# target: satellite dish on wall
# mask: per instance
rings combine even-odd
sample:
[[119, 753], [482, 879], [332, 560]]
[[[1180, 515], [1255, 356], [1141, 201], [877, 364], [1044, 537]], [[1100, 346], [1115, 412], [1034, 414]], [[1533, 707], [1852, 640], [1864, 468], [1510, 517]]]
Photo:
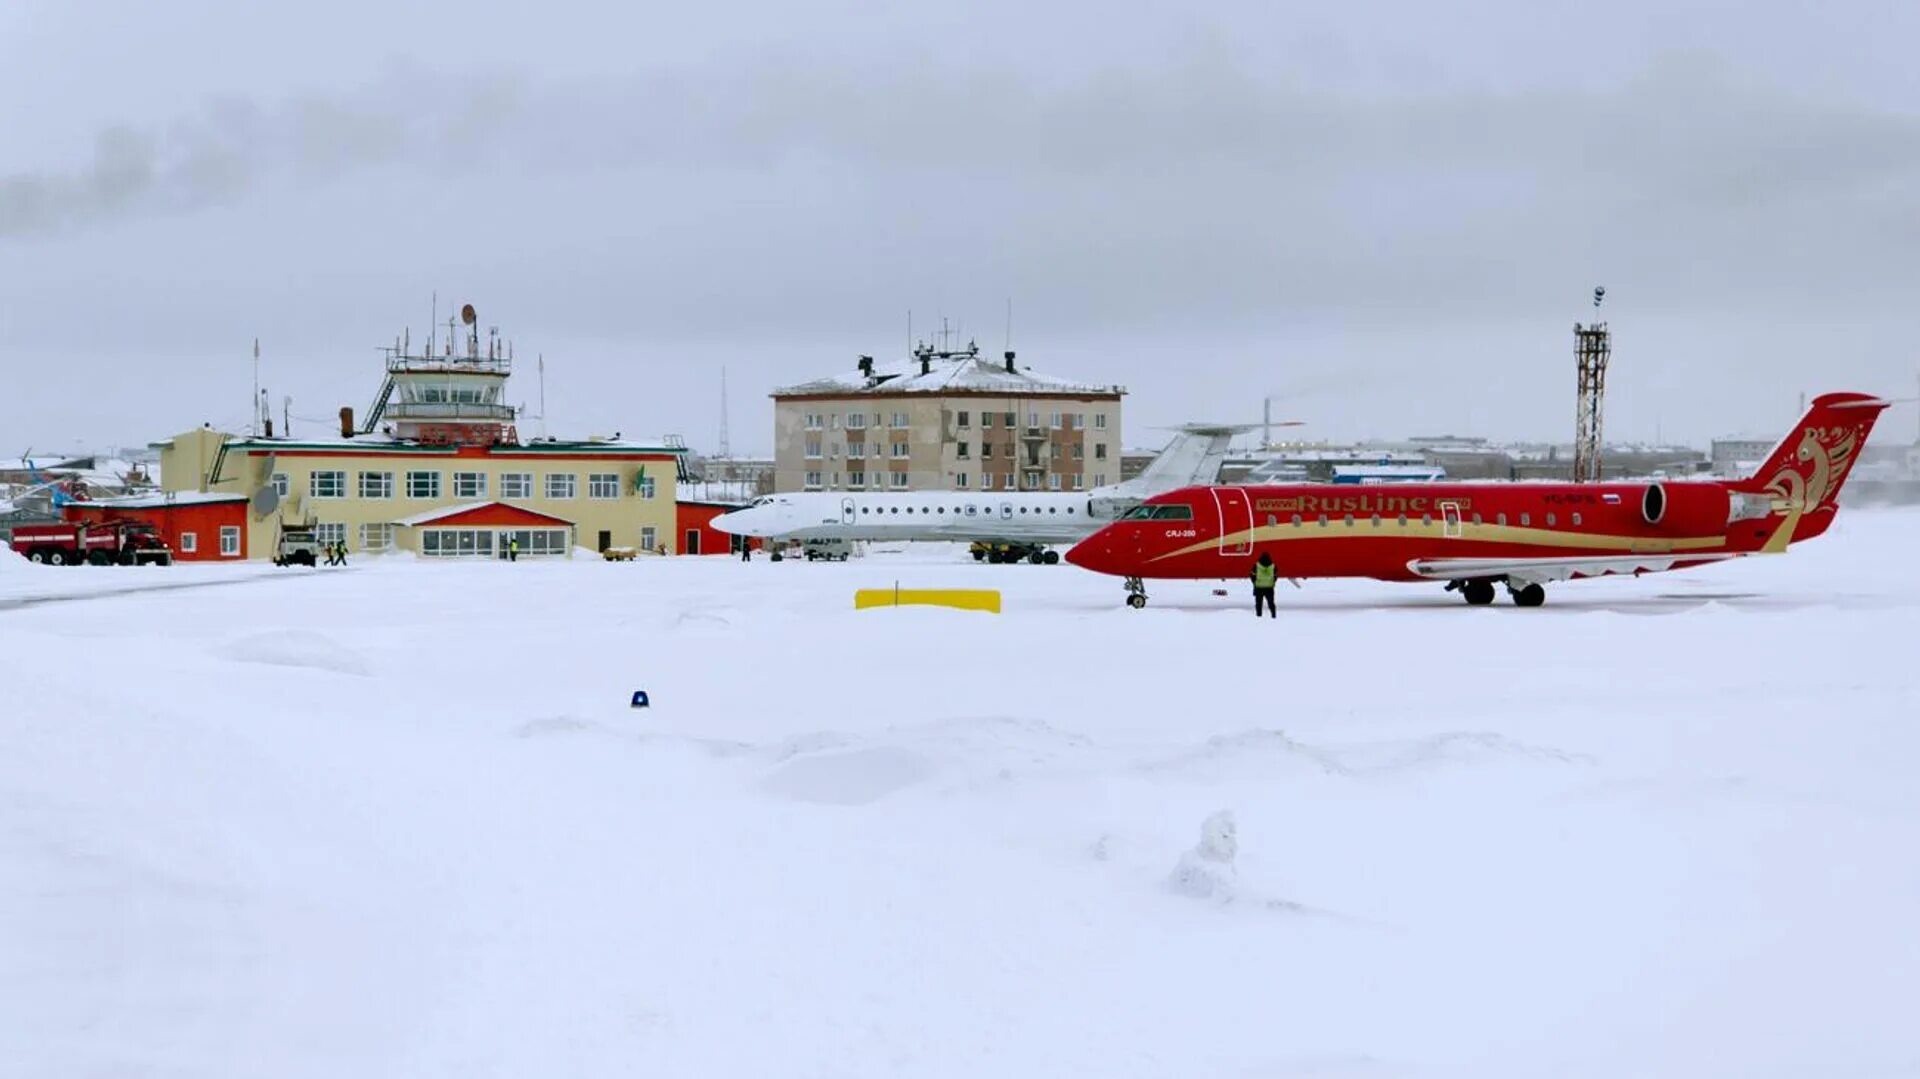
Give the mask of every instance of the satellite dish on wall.
[[469, 326], [474, 325], [478, 319], [474, 308], [471, 304], [466, 304], [462, 307], [460, 315], [463, 323]]
[[271, 486], [263, 486], [254, 493], [250, 500], [250, 506], [256, 516], [264, 517], [272, 513], [279, 507], [280, 497], [276, 489]]

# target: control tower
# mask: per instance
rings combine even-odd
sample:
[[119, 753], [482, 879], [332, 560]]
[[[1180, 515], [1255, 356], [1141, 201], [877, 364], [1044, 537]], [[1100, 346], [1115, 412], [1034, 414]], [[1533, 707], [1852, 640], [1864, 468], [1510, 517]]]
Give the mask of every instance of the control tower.
[[449, 318], [445, 343], [438, 348], [432, 336], [421, 354], [413, 354], [407, 336], [386, 347], [386, 377], [378, 396], [365, 418], [360, 433], [372, 433], [384, 423], [390, 426], [393, 437], [433, 445], [485, 445], [518, 444], [514, 407], [504, 402], [504, 390], [512, 365], [512, 346], [502, 341], [496, 328], [489, 328], [483, 348], [473, 306], [467, 303], [459, 312], [459, 327]]

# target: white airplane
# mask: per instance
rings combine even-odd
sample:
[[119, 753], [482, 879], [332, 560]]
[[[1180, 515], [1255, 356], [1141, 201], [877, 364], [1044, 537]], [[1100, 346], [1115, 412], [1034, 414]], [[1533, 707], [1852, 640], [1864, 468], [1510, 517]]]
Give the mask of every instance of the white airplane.
[[1257, 429], [1258, 425], [1190, 425], [1177, 428], [1177, 434], [1143, 471], [1133, 479], [1080, 493], [967, 491], [960, 490], [895, 493], [819, 492], [777, 494], [756, 498], [749, 506], [715, 517], [713, 527], [732, 534], [763, 539], [937, 541], [979, 542], [1008, 545], [1012, 557], [1057, 563], [1057, 552], [1042, 551], [1046, 545], [1078, 542], [1148, 497], [1215, 480], [1233, 437]]

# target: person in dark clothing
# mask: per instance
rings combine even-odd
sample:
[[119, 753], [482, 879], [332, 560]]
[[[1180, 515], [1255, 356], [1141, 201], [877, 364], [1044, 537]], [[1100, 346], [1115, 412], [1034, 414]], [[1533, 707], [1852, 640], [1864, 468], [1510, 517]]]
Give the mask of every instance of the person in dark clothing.
[[347, 565], [347, 546], [343, 540], [335, 545], [336, 557], [336, 565], [343, 566]]
[[331, 541], [323, 545], [322, 550], [324, 557], [323, 566], [330, 566], [336, 565], [336, 552], [334, 544]]
[[751, 544], [743, 539], [741, 545], [741, 554], [743, 562], [751, 562]]
[[1261, 615], [1263, 603], [1268, 615], [1277, 619], [1277, 610], [1275, 606], [1275, 587], [1277, 579], [1277, 569], [1268, 553], [1262, 553], [1250, 575], [1253, 586], [1253, 592], [1257, 617]]

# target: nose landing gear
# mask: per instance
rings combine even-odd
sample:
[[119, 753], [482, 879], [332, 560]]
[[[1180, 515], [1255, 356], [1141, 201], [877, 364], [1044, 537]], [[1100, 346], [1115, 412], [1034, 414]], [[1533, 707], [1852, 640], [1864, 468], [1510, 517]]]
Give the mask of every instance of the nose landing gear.
[[1124, 586], [1128, 594], [1126, 602], [1131, 608], [1138, 609], [1144, 608], [1147, 603], [1147, 595], [1142, 578], [1137, 577], [1127, 577], [1124, 582]]

